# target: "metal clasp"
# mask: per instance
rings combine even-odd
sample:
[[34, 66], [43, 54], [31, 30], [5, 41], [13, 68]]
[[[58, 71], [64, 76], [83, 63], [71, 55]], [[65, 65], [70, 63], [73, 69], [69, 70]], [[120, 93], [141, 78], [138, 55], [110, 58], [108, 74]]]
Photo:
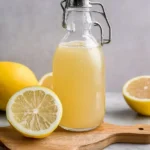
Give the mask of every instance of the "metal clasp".
[[63, 10], [63, 20], [62, 24], [63, 28], [66, 28], [66, 16], [65, 18], [66, 12], [66, 7], [65, 9], [66, 5], [65, 6], [62, 4], [66, 3], [66, 0], [62, 0], [64, 1], [60, 1], [62, 2], [60, 3]]
[[[66, 10], [68, 7], [73, 7], [72, 5], [71, 6], [69, 5], [71, 4], [73, 3], [73, 2], [74, 1], [74, 2], [74, 6], [76, 4], [79, 8], [78, 4], [84, 4], [84, 6], [80, 5], [82, 6], [79, 6], [85, 8], [86, 7], [88, 8], [92, 6], [90, 5], [99, 5], [101, 7], [102, 11], [103, 12], [97, 11], [90, 11], [92, 12], [101, 14], [104, 18], [107, 24], [109, 31], [109, 35], [107, 39], [105, 38], [103, 38], [103, 29], [100, 24], [99, 22], [94, 22], [94, 25], [99, 27], [101, 36], [101, 45], [107, 44], [111, 42], [111, 28], [105, 12], [104, 8], [102, 4], [98, 2], [92, 2], [88, 0], [81, 0], [82, 1], [76, 0], [72, 0], [72, 1], [70, 0], [62, 0], [61, 3], [60, 3], [63, 10], [63, 20], [62, 25], [65, 29], [66, 27]], [[80, 2], [83, 1], [83, 3]], [[86, 3], [84, 2], [86, 1]], [[65, 6], [64, 4], [65, 2]]]
[[103, 30], [100, 24], [101, 23], [95, 22], [94, 21], [94, 25], [99, 27], [100, 28], [101, 40], [101, 45], [107, 44], [111, 42], [111, 27], [107, 18], [104, 8], [102, 4], [98, 2], [90, 2], [91, 5], [99, 5], [101, 7], [102, 11], [103, 12], [97, 11], [91, 11], [97, 13], [98, 13], [102, 15], [106, 21], [109, 31], [109, 34], [108, 39], [104, 39], [103, 36]]

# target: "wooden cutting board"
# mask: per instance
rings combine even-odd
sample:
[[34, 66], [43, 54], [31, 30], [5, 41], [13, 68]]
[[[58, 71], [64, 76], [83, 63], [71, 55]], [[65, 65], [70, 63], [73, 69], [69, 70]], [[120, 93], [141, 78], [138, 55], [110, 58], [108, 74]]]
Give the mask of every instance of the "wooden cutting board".
[[0, 128], [0, 140], [2, 145], [6, 148], [13, 150], [100, 150], [114, 143], [139, 143], [146, 144], [150, 143], [150, 125], [146, 125], [126, 126], [119, 126], [106, 123], [103, 124], [103, 125], [93, 131], [76, 133], [77, 132], [68, 132], [64, 130], [59, 128], [48, 137], [44, 139], [36, 139], [26, 138], [12, 128], [10, 127], [4, 127]]

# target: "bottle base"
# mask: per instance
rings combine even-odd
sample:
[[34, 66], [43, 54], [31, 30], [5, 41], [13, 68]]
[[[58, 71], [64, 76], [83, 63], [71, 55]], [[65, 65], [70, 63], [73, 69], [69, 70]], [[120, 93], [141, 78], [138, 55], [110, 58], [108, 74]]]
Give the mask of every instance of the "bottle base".
[[60, 127], [68, 131], [77, 132], [83, 132], [92, 130], [98, 127], [99, 127], [99, 125], [91, 128], [70, 128], [63, 126], [60, 125]]

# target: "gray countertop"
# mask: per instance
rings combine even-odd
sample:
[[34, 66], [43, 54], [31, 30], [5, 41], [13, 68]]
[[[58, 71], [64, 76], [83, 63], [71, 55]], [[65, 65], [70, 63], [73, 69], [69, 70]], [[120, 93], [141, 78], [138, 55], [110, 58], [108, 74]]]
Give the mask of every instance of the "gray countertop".
[[[105, 122], [108, 122], [113, 124], [122, 125], [127, 125], [144, 124], [150, 124], [150, 117], [147, 117], [139, 115], [130, 109], [124, 100], [124, 99], [120, 93], [107, 93], [106, 100], [106, 109]], [[139, 144], [114, 144], [106, 148], [104, 149], [106, 150], [150, 150], [150, 144], [145, 145]], [[0, 113], [0, 126], [5, 126], [9, 125], [6, 119], [5, 114], [6, 113]], [[0, 150], [2, 150], [1, 147]]]
[[[107, 93], [106, 100], [106, 109], [105, 122], [108, 122], [113, 124], [122, 125], [127, 125], [144, 124], [150, 124], [150, 117], [146, 117], [141, 115], [139, 115], [129, 108], [129, 107], [126, 103], [121, 93]], [[145, 145], [143, 144], [114, 144], [106, 148], [104, 149], [106, 150], [150, 150], [150, 144]]]

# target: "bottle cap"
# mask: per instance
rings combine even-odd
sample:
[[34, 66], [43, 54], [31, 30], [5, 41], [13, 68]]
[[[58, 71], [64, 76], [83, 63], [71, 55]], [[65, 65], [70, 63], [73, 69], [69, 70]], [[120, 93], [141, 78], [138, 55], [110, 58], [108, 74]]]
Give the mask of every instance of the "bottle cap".
[[89, 0], [66, 0], [66, 8], [73, 7], [81, 7], [85, 8], [92, 7], [92, 5], [91, 5]]

